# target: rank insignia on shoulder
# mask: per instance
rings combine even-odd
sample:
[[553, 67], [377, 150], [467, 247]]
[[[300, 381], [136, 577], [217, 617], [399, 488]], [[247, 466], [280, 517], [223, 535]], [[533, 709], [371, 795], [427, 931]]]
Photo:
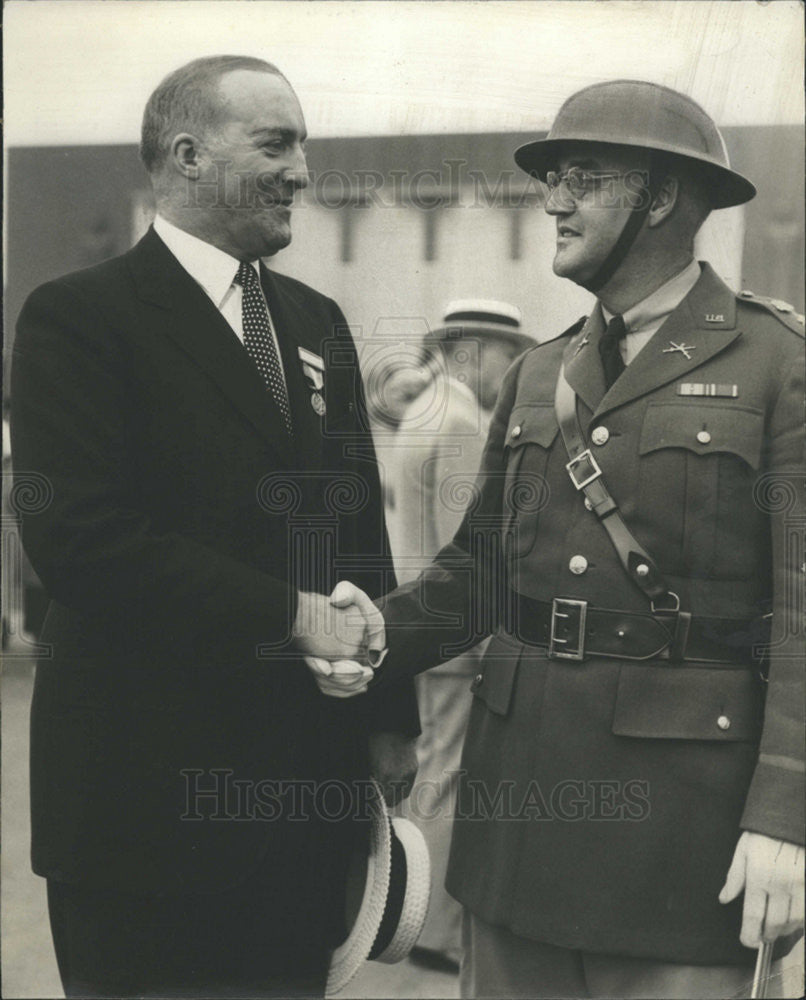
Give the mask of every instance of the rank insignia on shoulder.
[[803, 336], [804, 316], [796, 312], [793, 305], [785, 301], [757, 295], [749, 290], [743, 290], [738, 293], [738, 298], [747, 303], [764, 308], [774, 315], [794, 332]]
[[737, 398], [739, 394], [738, 389], [738, 385], [734, 384], [720, 383], [689, 383], [678, 383], [676, 387], [676, 394], [682, 396], [705, 397], [716, 397]]

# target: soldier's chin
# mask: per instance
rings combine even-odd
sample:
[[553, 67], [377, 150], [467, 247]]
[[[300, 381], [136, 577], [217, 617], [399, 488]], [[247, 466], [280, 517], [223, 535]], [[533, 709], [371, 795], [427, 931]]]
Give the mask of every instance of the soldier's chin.
[[584, 263], [579, 261], [574, 253], [569, 253], [568, 248], [559, 248], [556, 253], [553, 262], [553, 270], [556, 275], [573, 281], [576, 283], [584, 285], [586, 279], [589, 275], [590, 268], [586, 267]]

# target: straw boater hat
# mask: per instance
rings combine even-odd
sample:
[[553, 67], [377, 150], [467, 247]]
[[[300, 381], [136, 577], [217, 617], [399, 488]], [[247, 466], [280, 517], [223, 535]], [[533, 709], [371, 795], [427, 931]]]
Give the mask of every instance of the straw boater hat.
[[516, 306], [500, 301], [481, 299], [461, 299], [449, 303], [440, 326], [432, 331], [424, 337], [423, 346], [433, 348], [437, 343], [448, 342], [470, 336], [504, 339], [524, 350], [535, 345], [535, 339], [522, 332], [521, 321], [521, 312]]
[[390, 964], [398, 962], [407, 956], [419, 936], [426, 918], [430, 894], [431, 870], [428, 850], [421, 831], [410, 821], [402, 817], [389, 816], [380, 788], [373, 779], [369, 797], [370, 820], [369, 839], [362, 898], [353, 926], [345, 942], [336, 949], [332, 957], [326, 989], [326, 997], [334, 996], [349, 983], [367, 960], [375, 960]]

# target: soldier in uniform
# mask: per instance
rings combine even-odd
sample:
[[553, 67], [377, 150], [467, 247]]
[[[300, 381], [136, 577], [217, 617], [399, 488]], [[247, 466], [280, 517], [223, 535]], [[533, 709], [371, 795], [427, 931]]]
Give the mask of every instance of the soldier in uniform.
[[614, 81], [585, 88], [564, 103], [547, 138], [520, 147], [515, 162], [547, 185], [546, 210], [558, 223], [554, 271], [598, 295], [591, 316], [518, 358], [502, 383], [473, 500], [456, 535], [424, 573], [384, 600], [390, 652], [374, 683], [426, 668], [490, 632], [494, 633], [475, 681], [446, 887], [465, 906], [463, 994], [482, 997], [719, 997], [748, 995], [756, 946], [777, 939], [783, 953], [803, 925], [803, 635], [798, 618], [803, 582], [803, 323], [788, 304], [729, 289], [707, 263], [693, 259], [694, 236], [710, 211], [749, 201], [756, 189], [730, 167], [721, 134], [705, 111], [681, 93], [647, 82]]

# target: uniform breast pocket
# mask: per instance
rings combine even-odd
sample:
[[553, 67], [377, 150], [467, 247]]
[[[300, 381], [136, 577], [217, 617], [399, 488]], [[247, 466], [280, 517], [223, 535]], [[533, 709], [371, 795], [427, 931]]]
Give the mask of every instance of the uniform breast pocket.
[[763, 413], [752, 408], [708, 403], [650, 403], [640, 438], [640, 497], [636, 513], [646, 537], [651, 538], [653, 553], [669, 571], [694, 577], [730, 579], [745, 576], [755, 558], [747, 539], [759, 536], [761, 513], [752, 502], [753, 486], [760, 465], [763, 442]]
[[552, 403], [515, 406], [510, 414], [505, 445], [506, 468], [504, 490], [504, 507], [507, 542], [514, 557], [521, 558], [529, 554], [534, 546], [538, 526], [539, 512], [548, 504], [549, 492], [546, 474], [551, 447], [559, 431]]

